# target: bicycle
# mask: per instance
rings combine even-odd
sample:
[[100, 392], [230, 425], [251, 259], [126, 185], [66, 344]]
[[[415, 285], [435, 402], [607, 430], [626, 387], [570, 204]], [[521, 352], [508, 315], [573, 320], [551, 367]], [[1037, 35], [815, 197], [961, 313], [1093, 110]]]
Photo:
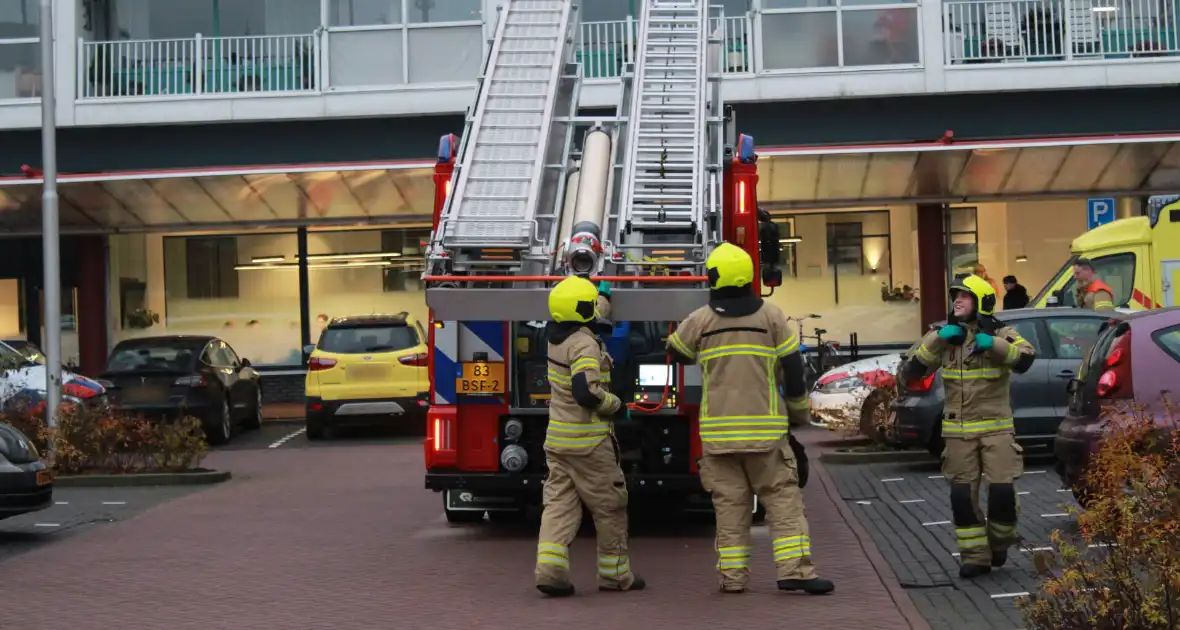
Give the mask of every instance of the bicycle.
[[[815, 384], [824, 372], [837, 364], [840, 356], [840, 348], [838, 342], [824, 341], [823, 337], [828, 331], [822, 328], [814, 328], [815, 335], [806, 335], [803, 323], [810, 319], [822, 319], [819, 314], [810, 314], [806, 316], [794, 318], [788, 316], [788, 321], [795, 322], [801, 342], [815, 340], [816, 355], [809, 357], [806, 352], [807, 346], [801, 343], [800, 350], [804, 357], [805, 373], [805, 382], [809, 390], [813, 388]], [[838, 360], [833, 363], [833, 358]]]

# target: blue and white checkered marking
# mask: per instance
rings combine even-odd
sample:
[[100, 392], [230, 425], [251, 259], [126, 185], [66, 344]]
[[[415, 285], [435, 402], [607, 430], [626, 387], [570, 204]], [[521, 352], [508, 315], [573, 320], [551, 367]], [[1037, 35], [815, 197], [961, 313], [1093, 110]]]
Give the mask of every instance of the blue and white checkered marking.
[[496, 362], [505, 361], [505, 324], [500, 322], [462, 322], [446, 321], [442, 328], [436, 328], [433, 352], [434, 362], [434, 389], [433, 404], [443, 405], [457, 403], [457, 395], [455, 382], [461, 375], [461, 363], [475, 361], [475, 354], [485, 354], [487, 361]]

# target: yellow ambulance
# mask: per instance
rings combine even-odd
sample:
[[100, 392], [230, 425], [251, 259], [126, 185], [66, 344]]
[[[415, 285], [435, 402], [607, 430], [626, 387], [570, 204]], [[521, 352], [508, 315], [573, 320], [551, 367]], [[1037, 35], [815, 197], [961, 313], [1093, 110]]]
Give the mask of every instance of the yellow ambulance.
[[1148, 202], [1148, 216], [1125, 218], [1095, 228], [1075, 239], [1071, 246], [1071, 257], [1028, 305], [1033, 308], [1052, 306], [1075, 306], [1072, 265], [1079, 257], [1091, 260], [1097, 276], [1112, 289], [1115, 305], [1121, 310], [1147, 310], [1179, 305], [1177, 293], [1180, 289], [1180, 195], [1152, 196]]

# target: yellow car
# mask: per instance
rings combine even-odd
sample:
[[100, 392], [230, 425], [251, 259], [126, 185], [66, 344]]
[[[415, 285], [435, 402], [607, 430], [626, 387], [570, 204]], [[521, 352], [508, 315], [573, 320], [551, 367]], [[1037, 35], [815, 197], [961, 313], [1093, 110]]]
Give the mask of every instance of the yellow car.
[[427, 336], [421, 324], [406, 312], [395, 315], [365, 315], [334, 318], [323, 330], [317, 344], [304, 348], [309, 357], [305, 388], [306, 402], [306, 433], [310, 440], [321, 440], [330, 436], [336, 427], [392, 419], [418, 421], [424, 417], [429, 387]]

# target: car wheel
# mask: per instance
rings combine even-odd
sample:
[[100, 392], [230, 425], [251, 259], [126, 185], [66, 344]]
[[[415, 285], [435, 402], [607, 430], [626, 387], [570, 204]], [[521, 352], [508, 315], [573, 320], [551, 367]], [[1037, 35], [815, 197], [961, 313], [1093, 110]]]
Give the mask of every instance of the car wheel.
[[886, 443], [890, 429], [888, 425], [889, 415], [886, 396], [876, 391], [869, 394], [862, 407], [859, 426], [861, 435], [868, 437], [876, 443]]
[[262, 399], [262, 393], [260, 387], [257, 389], [255, 405], [252, 414], [245, 424], [245, 428], [252, 430], [260, 429], [263, 422]]
[[477, 523], [483, 521], [484, 512], [475, 510], [453, 510], [446, 506], [446, 494], [443, 492], [444, 512], [446, 519], [449, 523], [461, 524], [468, 523]]
[[328, 437], [326, 429], [322, 422], [307, 419], [305, 423], [306, 430], [306, 434], [309, 440], [316, 441], [320, 441], [325, 439]]
[[209, 443], [215, 445], [220, 445], [228, 443], [232, 437], [232, 420], [227, 400], [222, 400], [219, 411], [210, 420], [206, 433]]

